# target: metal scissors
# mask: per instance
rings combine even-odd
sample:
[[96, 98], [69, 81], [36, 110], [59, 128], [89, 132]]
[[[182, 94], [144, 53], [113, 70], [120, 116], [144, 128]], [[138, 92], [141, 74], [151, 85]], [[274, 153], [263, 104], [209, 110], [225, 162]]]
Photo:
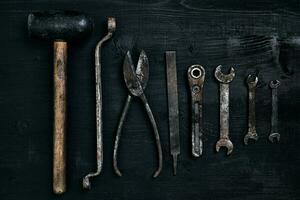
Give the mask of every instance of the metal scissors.
[[142, 50], [139, 57], [138, 63], [136, 69], [134, 67], [130, 52], [128, 51], [125, 58], [123, 65], [123, 73], [125, 82], [127, 87], [129, 91], [125, 105], [123, 109], [121, 117], [118, 126], [114, 145], [113, 158], [113, 165], [115, 173], [119, 176], [123, 176], [122, 175], [118, 167], [117, 159], [118, 153], [118, 148], [120, 140], [122, 128], [125, 119], [133, 97], [138, 97], [142, 100], [153, 128], [156, 143], [156, 147], [158, 152], [158, 166], [153, 176], [154, 178], [158, 176], [162, 169], [162, 150], [161, 145], [160, 138], [155, 120], [143, 90], [146, 88], [149, 76], [149, 64], [148, 59], [144, 51]]

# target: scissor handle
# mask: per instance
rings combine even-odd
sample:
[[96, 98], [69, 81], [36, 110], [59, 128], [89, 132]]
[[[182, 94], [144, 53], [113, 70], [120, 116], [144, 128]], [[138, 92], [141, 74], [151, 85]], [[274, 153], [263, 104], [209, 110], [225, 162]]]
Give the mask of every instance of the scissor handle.
[[132, 97], [131, 95], [128, 95], [126, 101], [125, 105], [122, 112], [121, 118], [120, 118], [117, 130], [114, 146], [113, 155], [113, 167], [115, 172], [118, 176], [122, 176], [122, 174], [119, 169], [118, 166], [117, 158], [118, 156], [118, 149], [121, 136], [122, 129], [126, 116], [128, 112], [129, 107], [131, 103]]
[[147, 100], [144, 94], [144, 93], [139, 97], [141, 98], [143, 102], [149, 118], [151, 122], [154, 132], [155, 139], [158, 153], [158, 167], [153, 176], [155, 178], [159, 175], [162, 169], [162, 159], [163, 161], [162, 154], [162, 150], [161, 145], [160, 138], [156, 122], [155, 121], [154, 117]]

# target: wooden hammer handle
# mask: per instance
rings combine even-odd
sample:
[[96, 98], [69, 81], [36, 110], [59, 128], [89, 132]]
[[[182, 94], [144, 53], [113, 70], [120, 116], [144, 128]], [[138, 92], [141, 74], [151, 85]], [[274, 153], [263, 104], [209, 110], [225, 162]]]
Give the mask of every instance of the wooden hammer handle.
[[67, 51], [67, 43], [63, 41], [55, 41], [54, 44], [54, 113], [53, 136], [53, 190], [55, 194], [63, 194], [66, 190], [66, 161], [65, 144], [66, 136], [65, 132], [66, 122], [66, 81]]

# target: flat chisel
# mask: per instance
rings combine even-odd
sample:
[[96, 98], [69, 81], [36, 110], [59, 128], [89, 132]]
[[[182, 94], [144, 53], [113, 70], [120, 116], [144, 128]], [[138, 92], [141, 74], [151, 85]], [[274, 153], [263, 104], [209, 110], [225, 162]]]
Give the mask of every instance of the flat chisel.
[[177, 167], [177, 160], [178, 156], [180, 153], [180, 147], [179, 126], [179, 118], [178, 99], [177, 82], [176, 61], [176, 51], [166, 51], [166, 65], [167, 79], [168, 101], [169, 122], [170, 146], [170, 152], [173, 157], [173, 169], [174, 175], [176, 175]]

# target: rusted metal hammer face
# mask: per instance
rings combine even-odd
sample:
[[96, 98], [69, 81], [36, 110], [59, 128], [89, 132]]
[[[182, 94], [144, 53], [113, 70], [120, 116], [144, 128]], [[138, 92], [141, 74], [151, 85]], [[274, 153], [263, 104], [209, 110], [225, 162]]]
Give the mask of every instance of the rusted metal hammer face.
[[66, 161], [65, 144], [66, 136], [65, 132], [66, 122], [66, 81], [67, 77], [66, 75], [67, 53], [67, 41], [81, 38], [87, 35], [93, 29], [93, 24], [91, 20], [84, 15], [74, 11], [57, 11], [53, 12], [35, 13], [28, 15], [28, 30], [30, 36], [48, 40], [54, 40], [54, 107], [53, 137], [53, 192], [60, 195], [66, 191]]
[[87, 35], [91, 32], [93, 28], [93, 24], [90, 18], [82, 14], [75, 11], [54, 11], [50, 12], [38, 12], [29, 14], [28, 19], [28, 31], [30, 36], [47, 40], [59, 40], [68, 41], [72, 40], [79, 39]]

